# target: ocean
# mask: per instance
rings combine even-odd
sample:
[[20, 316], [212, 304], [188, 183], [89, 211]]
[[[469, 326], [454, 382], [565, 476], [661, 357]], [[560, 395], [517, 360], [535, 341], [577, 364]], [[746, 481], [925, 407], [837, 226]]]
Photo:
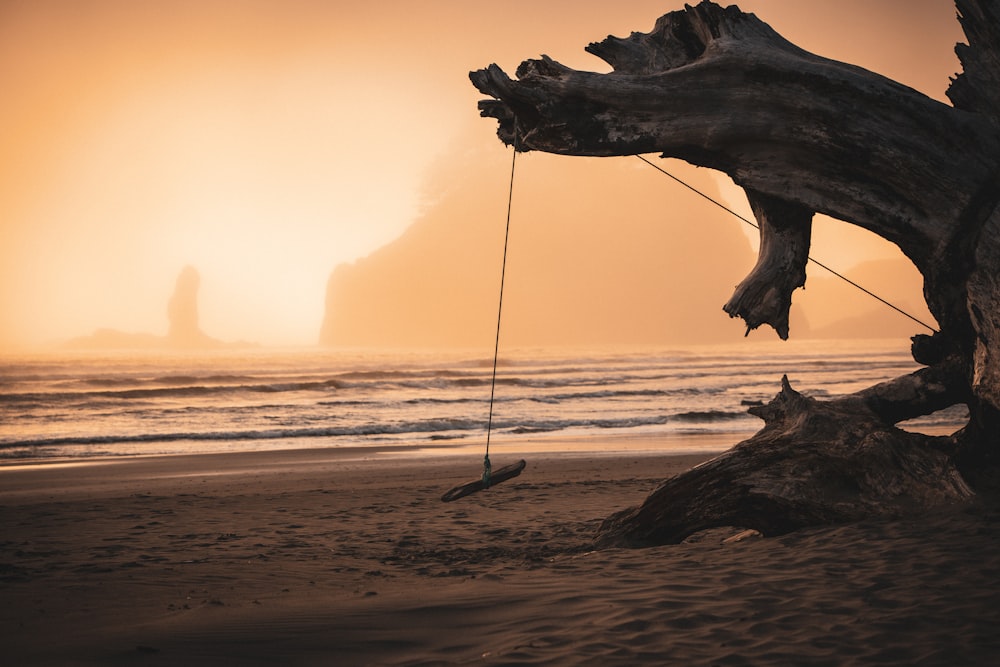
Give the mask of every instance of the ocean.
[[[379, 447], [454, 450], [485, 445], [489, 413], [492, 355], [462, 351], [395, 351], [264, 348], [193, 353], [75, 352], [0, 355], [0, 459], [16, 460], [186, 454], [284, 448]], [[753, 434], [763, 423], [747, 413], [747, 406], [769, 401], [778, 391], [783, 373], [804, 394], [819, 398], [851, 392], [917, 369], [905, 345], [892, 341], [808, 341], [658, 348], [533, 349], [502, 351], [497, 373], [490, 443], [544, 447], [548, 438], [575, 439], [598, 444], [638, 436], [664, 450], [722, 450]], [[962, 425], [965, 408], [954, 408], [906, 424], [908, 429], [947, 434]]]

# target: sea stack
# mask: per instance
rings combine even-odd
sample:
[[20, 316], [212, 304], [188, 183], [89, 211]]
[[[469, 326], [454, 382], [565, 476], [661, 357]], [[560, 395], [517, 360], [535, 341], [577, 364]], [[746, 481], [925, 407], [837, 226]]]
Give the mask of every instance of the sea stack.
[[204, 347], [214, 345], [218, 342], [205, 334], [200, 330], [198, 319], [198, 306], [197, 299], [200, 282], [200, 277], [197, 270], [192, 265], [186, 265], [179, 274], [174, 291], [168, 303], [168, 314], [169, 326], [167, 338], [169, 345], [179, 347]]

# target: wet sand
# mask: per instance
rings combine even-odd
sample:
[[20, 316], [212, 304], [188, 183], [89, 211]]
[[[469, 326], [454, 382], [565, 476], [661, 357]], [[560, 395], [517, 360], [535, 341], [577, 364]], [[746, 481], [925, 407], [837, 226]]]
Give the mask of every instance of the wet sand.
[[[782, 537], [723, 542], [733, 531], [711, 531], [677, 546], [593, 551], [591, 537], [604, 516], [642, 500], [662, 480], [705, 459], [707, 455], [665, 456], [650, 451], [525, 454], [529, 466], [519, 478], [453, 503], [439, 502], [443, 491], [479, 475], [481, 455], [414, 457], [391, 451], [330, 449], [125, 459], [100, 463], [0, 467], [0, 632], [5, 664], [18, 665], [791, 665], [993, 665], [1000, 647], [1000, 512], [976, 506], [902, 520], [879, 520], [807, 530]], [[493, 455], [495, 467], [512, 461], [512, 451]]]

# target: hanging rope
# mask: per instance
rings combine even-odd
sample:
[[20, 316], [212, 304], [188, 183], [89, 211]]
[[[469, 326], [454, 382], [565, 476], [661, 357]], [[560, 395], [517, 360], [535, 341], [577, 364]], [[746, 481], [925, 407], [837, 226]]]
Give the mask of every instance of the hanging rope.
[[490, 393], [489, 411], [482, 481], [485, 488], [489, 488], [491, 480], [492, 468], [489, 456], [489, 450], [491, 435], [498, 357], [505, 276], [514, 183], [517, 155], [517, 122], [515, 117], [514, 123], [513, 142], [513, 153], [511, 163], [503, 253], [500, 282], [495, 343]]
[[504, 287], [515, 174], [517, 157], [517, 122], [515, 117], [514, 122], [514, 136], [506, 219], [497, 316], [496, 332], [490, 393], [489, 410], [483, 473], [481, 478], [452, 488], [440, 498], [445, 502], [450, 502], [516, 477], [525, 469], [527, 463], [523, 459], [493, 471], [489, 456], [489, 451], [491, 435], [497, 370]]
[[[831, 268], [811, 257], [806, 258], [813, 263], [892, 309], [934, 333], [939, 333], [935, 328], [924, 322]], [[670, 173], [663, 168], [641, 155], [636, 155], [639, 159], [668, 177], [717, 206], [721, 208], [754, 228], [759, 229], [759, 226], [717, 200], [702, 192], [693, 186]]]

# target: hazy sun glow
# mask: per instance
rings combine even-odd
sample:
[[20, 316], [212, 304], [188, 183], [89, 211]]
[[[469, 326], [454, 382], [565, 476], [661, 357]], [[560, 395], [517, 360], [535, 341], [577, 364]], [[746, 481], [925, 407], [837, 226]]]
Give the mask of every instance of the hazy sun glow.
[[[503, 6], [479, 1], [380, 2], [143, 0], [42, 0], [0, 4], [0, 204], [3, 214], [0, 230], [0, 344], [37, 343], [85, 335], [100, 327], [164, 333], [167, 302], [180, 269], [189, 264], [199, 269], [201, 327], [215, 338], [277, 344], [312, 344], [320, 331], [327, 280], [333, 268], [369, 254], [399, 236], [420, 213], [427, 168], [466, 141], [501, 152], [492, 123], [479, 120], [466, 72], [496, 61], [511, 72], [519, 60], [545, 52], [570, 66], [601, 69], [603, 64], [583, 52], [583, 46], [608, 34], [650, 29], [657, 16], [682, 6], [678, 0], [640, 1], [625, 5], [592, 1], [552, 6], [521, 0]], [[951, 47], [963, 38], [948, 0], [825, 1], [751, 0], [741, 3], [804, 48], [871, 68], [942, 99], [948, 76], [959, 69]], [[816, 238], [842, 266], [884, 251], [837, 243], [835, 232], [829, 242]]]

